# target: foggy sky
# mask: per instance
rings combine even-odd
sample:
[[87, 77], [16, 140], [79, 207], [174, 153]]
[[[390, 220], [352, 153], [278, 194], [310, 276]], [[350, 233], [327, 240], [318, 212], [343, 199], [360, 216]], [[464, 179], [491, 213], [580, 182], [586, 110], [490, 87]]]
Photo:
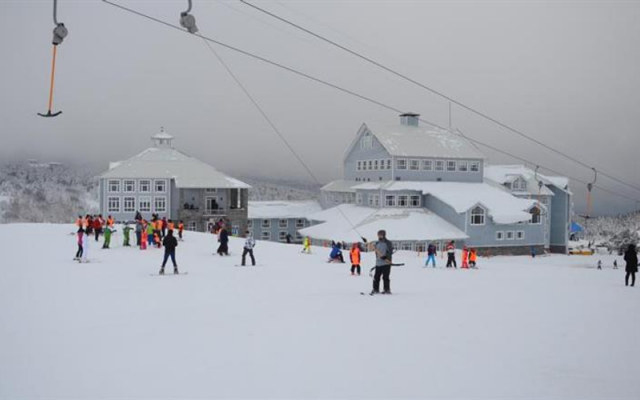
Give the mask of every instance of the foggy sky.
[[[637, 154], [640, 143], [640, 2], [510, 2], [378, 1], [258, 1], [259, 5], [353, 48], [584, 161], [640, 187], [640, 162]], [[1, 0], [0, 5], [0, 141], [0, 159], [34, 158], [75, 162], [106, 170], [109, 161], [127, 159], [150, 145], [149, 137], [162, 127], [175, 136], [174, 146], [232, 175], [311, 180], [199, 38], [151, 22], [98, 1], [59, 1], [58, 18], [69, 28], [69, 36], [59, 48], [54, 109], [65, 112], [55, 120], [36, 117], [36, 112], [46, 112], [51, 51], [52, 1]], [[291, 66], [405, 110], [421, 113], [423, 117], [444, 126], [448, 125], [448, 102], [235, 1], [194, 1], [194, 10], [201, 33]], [[362, 122], [396, 123], [397, 114], [224, 49], [218, 50], [318, 178], [325, 182], [341, 176], [343, 154]], [[453, 125], [472, 137], [582, 179], [591, 180], [590, 172], [454, 106]], [[119, 3], [176, 24], [188, 1], [123, 1]], [[618, 213], [636, 208], [635, 202], [619, 199], [594, 189], [596, 213]], [[640, 194], [601, 177], [598, 183], [640, 200]], [[576, 212], [584, 212], [585, 188], [574, 181]], [[493, 164], [518, 162], [482, 149]]]

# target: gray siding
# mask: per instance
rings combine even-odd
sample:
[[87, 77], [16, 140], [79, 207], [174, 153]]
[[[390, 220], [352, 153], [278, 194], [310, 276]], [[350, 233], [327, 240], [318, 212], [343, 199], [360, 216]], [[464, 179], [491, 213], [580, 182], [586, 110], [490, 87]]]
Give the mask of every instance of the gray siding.
[[392, 179], [392, 170], [375, 170], [357, 171], [357, 161], [380, 160], [384, 160], [391, 159], [391, 157], [384, 147], [379, 142], [375, 136], [373, 138], [373, 146], [368, 149], [362, 149], [360, 145], [360, 140], [362, 136], [362, 132], [360, 132], [353, 147], [345, 158], [344, 163], [344, 180], [350, 180], [373, 181], [388, 180]]
[[[412, 181], [434, 181], [457, 182], [475, 182], [479, 183], [483, 182], [483, 160], [479, 159], [457, 159], [435, 158], [399, 157], [394, 157], [393, 166], [394, 169], [393, 174], [395, 180]], [[446, 171], [447, 161], [455, 161], [458, 169], [458, 162], [467, 162], [467, 172], [455, 171]], [[435, 161], [444, 161], [445, 171], [435, 171]], [[476, 173], [469, 170], [469, 163], [476, 162], [479, 164], [479, 169]], [[406, 160], [407, 169], [397, 169], [397, 161], [397, 160]], [[423, 161], [431, 161], [432, 170], [422, 170]], [[411, 159], [418, 162], [420, 170], [410, 170]]]
[[550, 189], [554, 192], [554, 198], [551, 204], [551, 220], [550, 243], [552, 251], [564, 253], [568, 251], [568, 242], [571, 220], [571, 195], [551, 185]]
[[[145, 178], [139, 179], [109, 179], [101, 178], [99, 182], [100, 209], [103, 216], [111, 215], [118, 221], [122, 221], [133, 220], [137, 211], [141, 212], [143, 218], [151, 219], [151, 213], [157, 213], [161, 218], [166, 216], [169, 220], [177, 214], [173, 214], [175, 201], [177, 198], [177, 190], [172, 179], [157, 179], [165, 182], [165, 192], [156, 192], [154, 183], [156, 179], [149, 179]], [[165, 211], [157, 211], [155, 207], [155, 198], [165, 198]], [[109, 198], [118, 198], [120, 203], [118, 211], [109, 210]], [[140, 181], [150, 181], [151, 185], [149, 192], [140, 192]], [[141, 199], [150, 201], [151, 207], [150, 211], [140, 211]], [[115, 191], [110, 191], [109, 184], [110, 181], [119, 181], [119, 190]], [[125, 181], [134, 181], [134, 191], [125, 191]], [[125, 199], [133, 199], [133, 207], [129, 210], [125, 210]]]
[[[263, 238], [263, 232], [269, 232], [269, 241], [280, 242], [286, 242], [286, 240], [279, 238], [282, 231], [286, 238], [286, 234], [291, 234], [294, 243], [302, 243], [302, 238], [296, 240], [296, 235], [300, 229], [302, 229], [313, 225], [315, 224], [304, 218], [289, 218], [281, 220], [287, 221], [287, 227], [281, 227], [280, 224], [281, 219], [269, 219], [269, 228], [262, 228], [263, 219], [252, 219], [252, 227], [249, 229], [252, 233], [254, 238], [258, 240], [268, 240]], [[297, 226], [298, 220], [302, 220], [303, 226]]]

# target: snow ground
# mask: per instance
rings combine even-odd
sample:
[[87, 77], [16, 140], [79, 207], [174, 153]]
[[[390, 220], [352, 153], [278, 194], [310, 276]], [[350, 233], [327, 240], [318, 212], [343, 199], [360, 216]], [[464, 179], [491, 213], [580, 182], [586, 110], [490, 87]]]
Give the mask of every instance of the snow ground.
[[[216, 249], [212, 235], [189, 233], [178, 249], [178, 262], [186, 276], [151, 277], [157, 271], [162, 251], [116, 248], [109, 250], [90, 249], [94, 264], [77, 264], [71, 260], [76, 249], [70, 225], [18, 224], [0, 226], [3, 256], [0, 284], [0, 398], [312, 398], [439, 398], [639, 398], [640, 349], [638, 345], [640, 289], [623, 286], [623, 270], [611, 270], [612, 256], [505, 257], [480, 260], [480, 271], [423, 269], [421, 260], [409, 253], [396, 256], [408, 266], [395, 268], [392, 275], [393, 296], [362, 297], [357, 293], [370, 290], [369, 276], [350, 277], [346, 265], [326, 264], [327, 249], [317, 249], [313, 255], [302, 255], [298, 246], [259, 242], [255, 252], [262, 267], [236, 268], [242, 241], [232, 240], [230, 259], [211, 255]], [[594, 265], [602, 258], [606, 269], [598, 272]], [[366, 254], [364, 271], [368, 271], [372, 259]]]

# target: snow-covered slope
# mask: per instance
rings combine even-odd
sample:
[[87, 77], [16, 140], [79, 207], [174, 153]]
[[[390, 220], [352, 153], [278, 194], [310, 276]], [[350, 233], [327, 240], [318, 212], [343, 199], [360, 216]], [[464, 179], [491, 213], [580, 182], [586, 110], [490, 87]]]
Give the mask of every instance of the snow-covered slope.
[[[70, 225], [16, 224], [0, 226], [3, 257], [0, 268], [0, 398], [241, 398], [400, 397], [493, 398], [635, 398], [639, 392], [640, 348], [635, 344], [640, 327], [640, 288], [624, 288], [622, 270], [611, 270], [612, 257], [604, 256], [605, 271], [595, 270], [597, 258], [556, 256], [533, 259], [522, 257], [479, 259], [480, 270], [421, 269], [422, 260], [411, 254], [397, 254], [396, 261], [408, 263], [392, 273], [393, 296], [359, 296], [370, 288], [369, 276], [351, 277], [346, 265], [326, 264], [327, 249], [314, 249], [314, 255], [302, 255], [298, 246], [259, 242], [255, 252], [261, 267], [236, 268], [242, 241], [231, 240], [232, 258], [213, 256], [215, 245], [212, 235], [189, 233], [178, 249], [178, 261], [186, 276], [149, 276], [158, 270], [162, 251], [119, 247], [108, 250], [91, 247], [90, 264], [74, 264], [75, 241]], [[367, 254], [362, 265], [367, 272], [373, 261]]]

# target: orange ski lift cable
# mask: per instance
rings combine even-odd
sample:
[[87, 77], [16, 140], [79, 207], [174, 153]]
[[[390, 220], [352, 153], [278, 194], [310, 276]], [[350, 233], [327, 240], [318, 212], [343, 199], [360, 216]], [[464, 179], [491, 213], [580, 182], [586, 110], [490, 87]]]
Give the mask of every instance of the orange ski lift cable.
[[53, 49], [51, 70], [49, 95], [48, 104], [48, 109], [46, 114], [38, 113], [39, 116], [46, 117], [55, 117], [61, 114], [63, 111], [52, 112], [53, 104], [53, 97], [55, 77], [55, 70], [57, 50], [57, 46], [63, 42], [64, 38], [68, 35], [68, 29], [63, 25], [65, 24], [57, 21], [57, 0], [53, 0], [53, 20], [55, 26], [53, 30], [53, 41], [52, 39]]
[[188, 9], [180, 14], [180, 25], [184, 28], [190, 33], [195, 34], [198, 30], [195, 18], [190, 12], [192, 8], [192, 0], [188, 0]]

